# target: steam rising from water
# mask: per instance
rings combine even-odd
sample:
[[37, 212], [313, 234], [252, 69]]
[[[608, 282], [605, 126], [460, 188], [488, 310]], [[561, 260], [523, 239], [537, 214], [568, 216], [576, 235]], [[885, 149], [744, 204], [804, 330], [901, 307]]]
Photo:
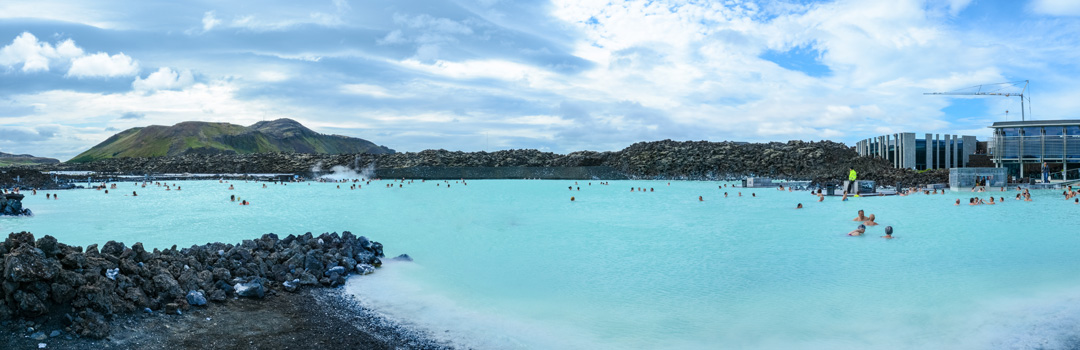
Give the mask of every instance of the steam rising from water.
[[371, 162], [366, 166], [361, 169], [357, 170], [347, 166], [340, 165], [336, 165], [330, 168], [329, 173], [325, 172], [322, 167], [324, 163], [320, 162], [311, 168], [312, 174], [318, 179], [336, 181], [358, 179], [371, 179], [375, 177], [375, 163]]

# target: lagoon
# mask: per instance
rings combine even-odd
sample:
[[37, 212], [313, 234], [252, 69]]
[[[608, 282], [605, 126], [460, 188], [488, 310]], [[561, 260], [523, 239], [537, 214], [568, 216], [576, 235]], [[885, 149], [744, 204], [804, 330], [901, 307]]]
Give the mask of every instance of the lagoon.
[[[182, 191], [122, 183], [108, 194], [94, 190], [57, 191], [59, 200], [46, 200], [42, 191], [22, 202], [36, 214], [29, 218], [0, 217], [0, 232], [27, 231], [83, 246], [113, 240], [161, 248], [219, 241], [234, 243], [270, 232], [280, 235], [348, 231], [383, 242], [388, 258], [405, 252], [415, 259], [414, 263], [389, 261], [374, 275], [351, 278], [345, 289], [365, 305], [391, 319], [458, 346], [489, 349], [521, 348], [640, 349], [785, 349], [1068, 348], [1076, 346], [1080, 316], [1080, 238], [1074, 227], [1080, 206], [1064, 200], [1059, 190], [1032, 191], [1034, 202], [1014, 201], [1016, 191], [870, 198], [828, 198], [820, 203], [807, 192], [731, 188], [721, 182], [595, 181], [477, 180], [465, 185], [454, 181], [372, 182], [352, 191], [347, 184], [315, 183], [274, 184], [207, 181], [177, 182]], [[863, 238], [844, 235], [858, 225], [851, 220], [859, 209], [876, 215], [881, 226], [871, 227]], [[1006, 197], [999, 205], [967, 206], [968, 197]], [[894, 226], [896, 240], [880, 239], [885, 225]], [[248, 207], [228, 201], [230, 194], [252, 202]], [[656, 192], [629, 191], [642, 186]], [[958, 197], [965, 205], [953, 206]]]

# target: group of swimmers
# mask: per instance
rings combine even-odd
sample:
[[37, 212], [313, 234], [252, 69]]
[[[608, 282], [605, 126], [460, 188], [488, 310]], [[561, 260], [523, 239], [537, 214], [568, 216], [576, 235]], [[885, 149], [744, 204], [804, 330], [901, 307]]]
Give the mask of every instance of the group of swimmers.
[[[849, 236], [862, 236], [865, 232], [868, 226], [877, 226], [878, 224], [875, 220], [875, 216], [873, 213], [866, 217], [863, 210], [858, 210], [858, 216], [851, 221], [861, 221], [862, 223], [854, 230], [846, 234]], [[881, 238], [890, 239], [895, 238], [892, 236], [893, 230], [892, 226], [886, 226], [884, 230], [886, 235]]]

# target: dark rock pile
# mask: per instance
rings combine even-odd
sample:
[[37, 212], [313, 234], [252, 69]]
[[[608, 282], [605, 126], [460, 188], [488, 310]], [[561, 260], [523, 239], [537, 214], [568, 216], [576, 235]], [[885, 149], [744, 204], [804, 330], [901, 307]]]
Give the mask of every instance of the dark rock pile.
[[[858, 156], [854, 148], [832, 141], [808, 142], [802, 141], [751, 143], [664, 140], [636, 143], [620, 151], [608, 152], [580, 151], [563, 155], [535, 150], [508, 150], [493, 152], [467, 152], [440, 150], [386, 154], [341, 154], [337, 155], [266, 153], [254, 154], [191, 154], [173, 157], [108, 159], [89, 163], [38, 167], [42, 169], [77, 170], [130, 174], [179, 173], [283, 173], [312, 175], [312, 169], [343, 165], [358, 169], [374, 163], [377, 176], [412, 175], [425, 178], [453, 178], [457, 176], [472, 176], [482, 178], [521, 178], [523, 174], [535, 174], [543, 178], [659, 179], [715, 180], [720, 179], [738, 179], [753, 176], [815, 181], [819, 182], [846, 179], [848, 166], [855, 166], [861, 178], [889, 185], [899, 182], [909, 184], [947, 182], [947, 170], [922, 174], [906, 169], [894, 169], [888, 161]], [[544, 168], [552, 171], [485, 171], [481, 169], [506, 169], [515, 168]], [[469, 171], [440, 171], [443, 169], [463, 169]], [[414, 168], [419, 171], [401, 171]]]
[[7, 194], [0, 194], [0, 215], [17, 216], [30, 216], [33, 214], [29, 209], [23, 208], [21, 202], [25, 195], [14, 193], [9, 193]]
[[0, 321], [15, 318], [31, 318], [62, 314], [70, 324], [70, 331], [82, 337], [101, 338], [109, 334], [108, 319], [125, 313], [142, 312], [181, 313], [191, 307], [226, 302], [231, 297], [260, 298], [280, 290], [292, 292], [304, 286], [335, 286], [343, 284], [348, 274], [370, 274], [381, 264], [382, 244], [345, 232], [340, 235], [336, 233], [293, 235], [280, 239], [273, 233], [254, 240], [244, 240], [240, 245], [213, 243], [186, 248], [146, 251], [140, 242], [130, 247], [110, 240], [99, 249], [96, 244], [85, 248], [66, 245], [47, 235], [37, 240], [29, 232], [13, 233], [0, 245], [0, 266], [3, 297], [0, 301]]

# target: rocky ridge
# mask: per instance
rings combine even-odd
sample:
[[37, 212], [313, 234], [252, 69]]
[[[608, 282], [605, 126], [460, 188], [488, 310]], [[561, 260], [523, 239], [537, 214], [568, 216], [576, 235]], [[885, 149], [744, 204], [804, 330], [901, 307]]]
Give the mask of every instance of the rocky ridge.
[[[652, 142], [638, 142], [620, 151], [606, 152], [582, 151], [569, 153], [565, 155], [535, 150], [508, 150], [492, 152], [470, 152], [434, 150], [388, 154], [293, 154], [285, 153], [186, 155], [172, 157], [108, 159], [84, 164], [64, 164], [44, 169], [77, 170], [132, 174], [177, 173], [291, 173], [312, 175], [312, 168], [344, 165], [357, 170], [374, 163], [376, 174], [393, 169], [427, 168], [556, 168], [595, 167], [603, 170], [591, 175], [598, 178], [675, 179], [700, 180], [735, 179], [753, 176], [815, 181], [819, 183], [834, 182], [846, 178], [848, 167], [854, 166], [862, 178], [888, 185], [899, 183], [922, 184], [947, 182], [948, 170], [935, 170], [920, 173], [909, 169], [895, 169], [885, 160], [858, 156], [854, 149], [841, 143], [829, 141], [812, 142], [800, 141], [761, 143], [749, 143], [665, 140]], [[475, 176], [483, 177], [482, 171]]]
[[38, 157], [28, 154], [12, 154], [0, 152], [0, 167], [4, 166], [19, 165], [48, 164], [61, 163], [58, 159], [43, 157]]
[[261, 298], [280, 291], [293, 292], [306, 286], [340, 286], [349, 274], [370, 274], [381, 264], [382, 245], [346, 231], [339, 235], [335, 233], [291, 235], [281, 239], [273, 233], [237, 244], [212, 243], [184, 248], [147, 251], [140, 242], [129, 247], [111, 240], [100, 248], [95, 244], [85, 248], [66, 245], [47, 235], [38, 239], [28, 232], [12, 233], [0, 245], [0, 285], [3, 293], [0, 302], [0, 321], [18, 318], [30, 319], [61, 313], [69, 325], [66, 331], [83, 337], [102, 338], [110, 334], [108, 318], [138, 312], [160, 312], [178, 314], [190, 308], [228, 302], [230, 298]]

